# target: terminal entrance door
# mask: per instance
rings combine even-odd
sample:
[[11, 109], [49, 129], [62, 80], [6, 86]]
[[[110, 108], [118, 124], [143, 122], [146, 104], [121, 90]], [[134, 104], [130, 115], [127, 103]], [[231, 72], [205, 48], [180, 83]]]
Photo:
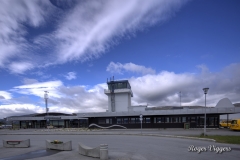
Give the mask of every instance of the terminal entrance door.
[[46, 128], [46, 121], [40, 121], [40, 128]]
[[199, 128], [203, 128], [204, 126], [204, 116], [199, 116], [201, 117], [197, 117], [197, 127]]

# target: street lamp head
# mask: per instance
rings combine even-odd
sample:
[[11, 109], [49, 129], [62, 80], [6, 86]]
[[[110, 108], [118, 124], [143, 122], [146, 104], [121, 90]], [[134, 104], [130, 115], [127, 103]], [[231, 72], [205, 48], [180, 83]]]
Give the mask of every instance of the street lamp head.
[[48, 93], [50, 92], [46, 91], [43, 91], [46, 93], [44, 95], [44, 99], [48, 99]]
[[208, 94], [207, 93], [209, 89], [210, 88], [203, 88], [204, 94]]

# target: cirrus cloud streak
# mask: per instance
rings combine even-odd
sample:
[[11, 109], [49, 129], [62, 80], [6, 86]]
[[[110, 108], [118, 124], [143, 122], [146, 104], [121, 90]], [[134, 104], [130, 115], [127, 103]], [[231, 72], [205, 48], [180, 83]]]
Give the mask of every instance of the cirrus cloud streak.
[[[124, 0], [119, 1], [115, 0], [97, 1], [79, 1], [74, 5], [69, 5], [72, 10], [65, 10], [55, 5], [48, 1], [34, 0], [36, 1], [29, 1], [25, 0], [19, 1], [8, 0], [1, 3], [0, 10], [0, 21], [1, 25], [0, 38], [0, 67], [17, 74], [22, 74], [27, 71], [39, 67], [45, 67], [52, 65], [60, 64], [72, 61], [78, 61], [83, 62], [93, 58], [98, 58], [109, 49], [113, 46], [118, 44], [122, 38], [133, 36], [136, 32], [159, 23], [161, 23], [170, 18], [188, 1], [186, 0], [154, 0], [142, 1], [134, 0], [130, 1]], [[53, 28], [44, 32], [46, 22], [52, 19]], [[29, 34], [29, 28], [39, 34]], [[62, 0], [58, 3], [64, 3]]]
[[110, 63], [107, 67], [106, 71], [117, 74], [123, 74], [123, 72], [128, 71], [126, 72], [131, 72], [143, 74], [143, 75], [148, 74], [155, 74], [155, 70], [154, 70], [150, 68], [146, 68], [145, 66], [137, 65], [133, 63], [128, 63], [122, 64], [118, 62], [119, 63], [110, 62]]

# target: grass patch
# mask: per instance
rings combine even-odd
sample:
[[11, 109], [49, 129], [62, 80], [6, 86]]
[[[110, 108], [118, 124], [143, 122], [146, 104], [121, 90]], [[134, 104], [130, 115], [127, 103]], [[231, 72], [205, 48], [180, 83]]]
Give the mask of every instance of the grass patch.
[[224, 136], [218, 135], [209, 135], [205, 136], [201, 135], [196, 137], [203, 138], [207, 138], [216, 140], [216, 142], [223, 143], [236, 144], [240, 144], [240, 136], [228, 136], [222, 135]]

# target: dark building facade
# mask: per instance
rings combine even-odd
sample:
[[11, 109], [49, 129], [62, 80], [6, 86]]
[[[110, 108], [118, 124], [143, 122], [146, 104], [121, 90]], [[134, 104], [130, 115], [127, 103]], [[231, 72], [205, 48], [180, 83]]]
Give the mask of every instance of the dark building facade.
[[54, 112], [56, 113], [48, 113], [46, 116], [46, 113], [38, 114], [33, 114], [21, 116], [18, 116], [8, 117], [7, 120], [12, 122], [13, 123], [18, 124], [19, 128], [47, 128], [47, 126], [51, 126], [55, 128], [87, 128], [88, 126], [88, 122], [87, 118], [78, 118], [76, 115], [72, 114], [58, 113]]
[[[204, 124], [204, 115], [197, 115], [193, 114], [191, 115], [161, 115], [163, 116], [158, 115], [148, 116], [144, 116], [142, 122], [142, 127], [145, 128], [184, 128], [184, 123], [188, 123], [191, 128], [203, 128]], [[103, 127], [108, 127], [115, 124], [128, 128], [140, 128], [140, 123], [139, 116], [124, 116], [122, 117], [92, 117], [88, 119], [88, 123], [91, 124], [96, 124]], [[219, 126], [219, 115], [217, 114], [208, 114], [207, 116], [206, 123], [206, 127], [209, 128], [218, 128]], [[94, 126], [90, 127], [93, 128], [97, 128]], [[112, 127], [115, 128], [122, 128], [120, 127]]]

